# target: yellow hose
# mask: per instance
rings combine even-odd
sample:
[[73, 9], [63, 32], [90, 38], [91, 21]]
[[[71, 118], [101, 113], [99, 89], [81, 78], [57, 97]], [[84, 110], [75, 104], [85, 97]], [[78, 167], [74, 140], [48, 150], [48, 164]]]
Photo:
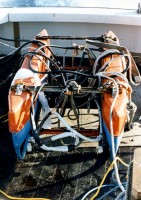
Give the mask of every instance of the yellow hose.
[[8, 195], [4, 192], [1, 190], [0, 189], [0, 193], [4, 195], [4, 196], [10, 200], [49, 200], [51, 199], [43, 198], [27, 198], [13, 197]]
[[0, 116], [0, 120], [1, 119], [9, 114], [5, 114], [5, 115]]

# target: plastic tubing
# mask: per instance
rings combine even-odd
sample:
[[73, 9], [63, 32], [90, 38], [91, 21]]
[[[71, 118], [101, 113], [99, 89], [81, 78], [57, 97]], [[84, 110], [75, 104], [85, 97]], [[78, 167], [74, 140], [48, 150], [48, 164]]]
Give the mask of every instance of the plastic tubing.
[[[108, 79], [113, 82], [116, 88], [116, 93], [112, 104], [110, 108], [110, 126], [111, 138], [112, 150], [112, 154], [113, 160], [116, 156], [115, 149], [114, 141], [113, 128], [112, 117], [112, 113], [114, 105], [118, 97], [119, 91], [119, 89], [116, 81], [112, 78], [108, 76], [105, 75], [109, 74], [113, 74], [117, 76], [117, 75], [121, 77], [122, 78], [127, 81], [126, 77], [123, 75], [120, 74], [122, 73], [111, 72], [113, 73], [107, 72], [109, 73], [105, 72], [101, 72], [95, 75], [98, 76]], [[124, 190], [125, 192], [125, 190], [121, 183], [119, 176], [118, 169], [116, 161], [114, 164], [116, 175], [117, 182], [119, 186], [123, 193]]]
[[[67, 151], [68, 153], [68, 146], [61, 146], [53, 147], [49, 147], [44, 144], [42, 144], [39, 140], [40, 144], [41, 145], [39, 145], [41, 149], [45, 150], [46, 151], [61, 151], [66, 152]], [[31, 104], [32, 108], [31, 117], [32, 124], [32, 128], [36, 135], [37, 133], [36, 124], [34, 118], [35, 112], [33, 107], [34, 105], [33, 104], [33, 94], [31, 99], [32, 99], [31, 103], [32, 101], [32, 106]]]
[[[112, 114], [113, 108], [116, 101], [118, 97], [119, 91], [118, 85], [117, 85], [116, 81], [112, 78], [108, 76], [102, 75], [104, 74], [108, 74], [105, 72], [101, 72], [99, 73], [101, 77], [106, 78], [112, 81], [114, 84], [116, 88], [116, 93], [114, 99], [110, 108], [110, 117], [109, 115], [110, 119], [110, 126], [111, 138], [112, 150], [112, 154], [113, 160], [116, 156], [115, 149], [114, 140], [113, 129]], [[121, 183], [119, 176], [118, 169], [116, 161], [114, 164], [116, 175], [117, 182], [119, 186], [123, 193], [125, 190]], [[116, 74], [118, 73], [113, 73]]]
[[[111, 163], [109, 167], [102, 180], [98, 188], [96, 193], [92, 196], [90, 200], [94, 200], [96, 198], [100, 191], [101, 187], [103, 184], [106, 178], [109, 173], [113, 168], [114, 163], [118, 160], [119, 161], [123, 164], [128, 167], [129, 166], [118, 157], [115, 157], [114, 161]], [[117, 183], [116, 184], [117, 186]]]
[[[46, 54], [42, 51], [40, 50], [44, 48], [42, 47], [48, 47], [48, 45], [45, 45], [40, 47], [35, 51], [36, 53], [41, 52], [42, 55], [41, 56], [45, 55], [43, 56], [46, 57]], [[65, 75], [61, 73], [62, 78], [65, 86], [66, 86], [66, 81], [64, 76]], [[48, 65], [47, 67], [47, 64], [37, 56], [46, 66], [48, 69], [48, 71], [52, 72], [51, 71], [49, 67]], [[30, 62], [30, 67], [31, 65], [31, 60]], [[56, 68], [61, 69], [59, 67]], [[53, 53], [52, 51], [51, 53]], [[50, 49], [49, 48], [49, 50], [50, 50]], [[47, 57], [47, 59], [48, 59], [48, 58]], [[56, 66], [57, 66], [57, 65], [56, 64]]]
[[95, 98], [94, 100], [97, 106], [99, 112], [97, 113], [99, 113], [99, 117], [100, 129], [100, 135], [104, 134], [103, 133], [103, 129], [102, 120], [102, 112], [98, 102]]
[[60, 153], [60, 151], [64, 152], [68, 152], [68, 146], [61, 146], [53, 147], [49, 147], [43, 144], [44, 145], [40, 146], [40, 148], [46, 151], [59, 151]]
[[74, 137], [74, 139], [76, 135], [71, 132], [63, 132], [63, 133], [56, 135], [52, 137], [51, 138], [52, 141], [59, 140], [57, 139], [62, 139], [68, 137]]
[[95, 74], [98, 62], [99, 62], [99, 60], [112, 53], [113, 54], [121, 54], [118, 50], [112, 49], [109, 50], [109, 49], [105, 51], [99, 56], [98, 57], [95, 62], [93, 66], [93, 76]]
[[[102, 137], [102, 120], [101, 111], [97, 101], [95, 101], [99, 110], [100, 116], [100, 128], [101, 126], [100, 135], [95, 139], [91, 139], [84, 136], [79, 133], [71, 128], [61, 116], [56, 112], [52, 112], [53, 115], [54, 113], [67, 128], [67, 129], [71, 131], [70, 132], [66, 132], [52, 137], [51, 140], [54, 141], [58, 139], [59, 139], [71, 136], [71, 137], [75, 137], [76, 135], [82, 139], [90, 142], [96, 142], [100, 141], [100, 140]], [[112, 78], [105, 76], [101, 75], [104, 74], [111, 74], [110, 72], [106, 73], [108, 72], [101, 72], [97, 74], [96, 75], [112, 80], [113, 83], [113, 80], [116, 86], [118, 92], [118, 88], [116, 81]], [[112, 106], [111, 104], [110, 119], [110, 123], [111, 121], [110, 125], [113, 122], [111, 122], [112, 120], [112, 113], [111, 115], [113, 108], [113, 107], [115, 103], [117, 98], [118, 93], [117, 91], [117, 94], [114, 100]], [[121, 77], [121, 78], [127, 81], [127, 79], [125, 79], [125, 76], [119, 73], [111, 73], [119, 76]], [[112, 124], [110, 128], [111, 130], [111, 134], [113, 137], [113, 126]], [[115, 150], [113, 151], [112, 149], [113, 155], [113, 159], [116, 156], [115, 151]], [[114, 142], [111, 143], [113, 144], [112, 147], [114, 144]]]
[[[125, 75], [120, 72], [100, 72], [96, 74], [98, 76], [99, 74], [102, 78], [102, 75], [112, 75], [110, 74], [117, 76], [118, 76], [123, 79], [127, 84], [128, 82], [128, 80], [125, 76]], [[107, 77], [103, 77], [108, 79], [108, 77], [113, 79], [110, 80], [115, 80], [111, 77], [109, 76], [105, 76]]]
[[[45, 61], [40, 58], [39, 55], [33, 55], [35, 56], [43, 63], [44, 63], [45, 66], [47, 67], [48, 71], [51, 71], [47, 64], [46, 62], [45, 64]], [[32, 59], [30, 60], [30, 64], [31, 66]], [[43, 52], [41, 53], [44, 55], [45, 55]], [[41, 54], [41, 56], [42, 56], [42, 55]]]
[[[106, 65], [107, 67], [111, 62], [120, 58], [127, 57], [129, 61], [129, 65], [127, 66], [131, 66], [130, 65], [131, 60], [129, 55], [127, 54], [123, 54], [125, 55], [120, 55], [119, 57], [113, 58], [108, 61], [105, 63], [104, 64], [100, 69], [99, 72], [101, 72], [101, 71], [106, 69]], [[128, 70], [128, 67], [127, 68]]]
[[[115, 187], [103, 195], [99, 198], [98, 199], [98, 200], [102, 200], [107, 196], [119, 188], [120, 187], [116, 185]], [[121, 183], [124, 185], [125, 184], [126, 186], [126, 181], [125, 183]]]
[[125, 200], [125, 197], [124, 199], [125, 195], [125, 191], [122, 191], [116, 198], [115, 200]]
[[65, 137], [71, 136], [74, 137], [76, 136], [84, 140], [91, 142], [98, 142], [102, 139], [102, 135], [100, 135], [95, 139], [91, 139], [86, 137], [79, 133], [75, 130], [70, 127], [67, 123], [57, 112], [53, 111], [52, 110], [52, 114], [57, 116], [63, 124], [70, 132], [67, 132], [54, 136], [52, 138], [53, 141], [59, 139], [61, 139], [62, 138], [62, 134], [63, 134], [63, 138]]
[[107, 196], [119, 188], [119, 186], [115, 186], [115, 187], [103, 195], [99, 198], [98, 199], [98, 200], [102, 200]]
[[[81, 200], [85, 200], [86, 197], [91, 193], [99, 188], [99, 187], [100, 186], [96, 187], [87, 192], [82, 198]], [[107, 185], [102, 185], [101, 188], [108, 187], [115, 186], [115, 184], [105, 184]]]
[[[4, 63], [11, 59], [15, 54], [19, 52], [22, 48], [28, 44], [32, 43], [37, 44], [42, 44], [43, 46], [44, 43], [40, 41], [36, 40], [32, 40], [30, 41], [29, 41], [23, 44], [19, 47], [13, 51], [8, 54], [8, 55], [1, 57], [0, 56], [0, 63]], [[7, 59], [3, 61], [2, 60], [1, 62], [2, 59]]]
[[[132, 78], [132, 63], [134, 63], [134, 61], [128, 49], [126, 47], [125, 50], [128, 55], [129, 53], [130, 58], [130, 62], [129, 73], [129, 79], [131, 83], [135, 86], [137, 86], [141, 84], [139, 83], [135, 83]], [[139, 72], [137, 69], [138, 73], [139, 73]]]
[[[68, 146], [61, 146], [53, 147], [49, 147], [44, 144], [41, 143], [39, 139], [40, 145], [39, 144], [40, 148], [46, 151], [61, 151], [66, 152], [67, 151], [68, 153]], [[35, 133], [36, 134], [37, 134], [37, 130], [36, 125], [34, 118], [35, 114], [34, 106], [33, 101], [34, 103], [34, 97], [32, 94], [31, 101], [31, 105], [32, 109], [31, 116], [32, 128]]]

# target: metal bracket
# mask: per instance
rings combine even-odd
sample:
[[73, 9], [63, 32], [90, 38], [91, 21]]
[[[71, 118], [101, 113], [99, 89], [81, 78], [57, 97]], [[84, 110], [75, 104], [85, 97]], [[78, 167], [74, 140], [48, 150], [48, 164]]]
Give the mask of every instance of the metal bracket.
[[20, 95], [22, 94], [24, 85], [22, 84], [18, 84], [16, 88], [16, 90], [15, 95], [21, 96]]
[[72, 91], [76, 93], [80, 93], [79, 92], [81, 89], [81, 85], [78, 85], [78, 83], [74, 81], [71, 81], [68, 86], [68, 88], [71, 92]]
[[138, 7], [137, 12], [139, 14], [141, 14], [141, 7], [140, 3], [138, 3]]

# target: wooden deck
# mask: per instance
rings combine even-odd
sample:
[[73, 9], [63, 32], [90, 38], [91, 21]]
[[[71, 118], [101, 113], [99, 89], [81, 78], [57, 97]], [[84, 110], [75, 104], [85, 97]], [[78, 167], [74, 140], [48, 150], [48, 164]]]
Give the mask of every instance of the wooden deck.
[[[53, 200], [81, 200], [82, 196], [88, 191], [93, 188], [98, 186], [109, 166], [110, 162], [108, 151], [106, 151], [100, 155], [96, 155], [94, 152], [94, 148], [82, 148], [70, 153], [63, 153], [47, 152], [45, 153], [41, 152], [37, 152], [33, 154], [28, 154], [24, 161], [11, 162], [11, 159], [3, 158], [3, 161], [1, 158], [1, 173], [0, 180], [1, 178], [0, 186], [5, 192], [13, 196], [28, 197], [40, 197], [49, 198]], [[120, 147], [118, 156], [128, 163], [132, 160], [134, 147]], [[110, 196], [106, 199], [111, 200], [116, 199], [117, 191]], [[108, 189], [101, 189], [100, 197], [104, 192], [109, 191], [109, 187]], [[125, 168], [121, 173], [125, 179], [126, 172]], [[108, 176], [105, 183], [110, 183], [110, 176]], [[0, 200], [7, 200], [2, 196], [0, 196]]]

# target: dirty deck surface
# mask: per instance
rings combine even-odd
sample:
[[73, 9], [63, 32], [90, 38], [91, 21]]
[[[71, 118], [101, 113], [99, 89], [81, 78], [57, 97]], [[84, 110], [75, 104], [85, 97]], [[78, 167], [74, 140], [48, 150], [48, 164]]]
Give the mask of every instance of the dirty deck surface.
[[[49, 198], [53, 200], [80, 200], [85, 193], [91, 189], [99, 185], [111, 162], [107, 151], [100, 155], [96, 155], [93, 148], [81, 148], [71, 153], [39, 152], [32, 154], [28, 154], [23, 161], [18, 161], [14, 162], [12, 158], [2, 157], [0, 167], [1, 167], [0, 176], [0, 188], [4, 190], [7, 193], [13, 196], [28, 197], [40, 197]], [[128, 163], [132, 160], [134, 147], [121, 147], [119, 150], [118, 156]], [[116, 198], [117, 192], [111, 194], [107, 199], [111, 200]], [[104, 192], [109, 191], [109, 187], [108, 189], [101, 189], [100, 197]], [[121, 175], [125, 177], [126, 171], [125, 169], [121, 171]], [[110, 177], [108, 177], [105, 183], [110, 183]], [[0, 196], [0, 200], [5, 200], [4, 196]], [[91, 195], [89, 195], [89, 200]]]
[[[48, 198], [54, 200], [81, 200], [84, 194], [93, 188], [99, 186], [99, 185], [111, 162], [109, 156], [109, 152], [107, 148], [105, 148], [103, 153], [98, 156], [95, 152], [95, 148], [91, 147], [79, 148], [72, 152], [67, 153], [57, 152], [42, 152], [37, 149], [32, 153], [27, 154], [23, 161], [18, 161], [15, 157], [14, 150], [12, 146], [12, 142], [11, 135], [8, 131], [8, 126], [7, 122], [2, 124], [1, 123], [0, 140], [0, 188], [7, 193], [12, 196], [23, 197], [41, 197]], [[141, 100], [141, 88], [140, 86], [137, 88], [133, 87], [133, 101], [137, 104], [138, 108], [135, 118], [135, 122], [137, 123], [136, 131], [131, 133], [128, 132], [124, 135], [122, 143], [120, 149], [119, 147], [118, 155], [124, 162], [128, 163], [132, 160], [133, 156], [133, 152], [136, 147], [141, 146], [141, 130], [141, 124], [138, 119], [141, 114], [140, 98]], [[119, 192], [118, 190], [105, 198], [107, 200], [114, 200]], [[126, 172], [126, 168], [121, 168], [121, 179], [125, 180]], [[105, 192], [109, 191], [109, 187], [102, 189], [98, 197], [102, 196]], [[110, 174], [106, 180], [104, 184], [110, 183], [111, 181]], [[6, 200], [7, 198], [0, 194], [0, 200]], [[89, 200], [92, 195], [89, 195], [88, 198]]]

